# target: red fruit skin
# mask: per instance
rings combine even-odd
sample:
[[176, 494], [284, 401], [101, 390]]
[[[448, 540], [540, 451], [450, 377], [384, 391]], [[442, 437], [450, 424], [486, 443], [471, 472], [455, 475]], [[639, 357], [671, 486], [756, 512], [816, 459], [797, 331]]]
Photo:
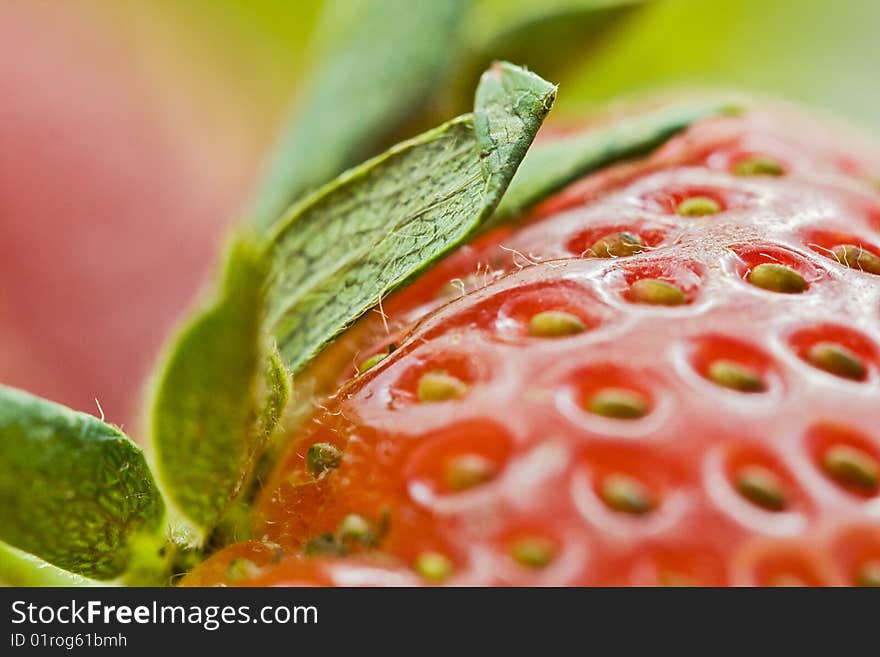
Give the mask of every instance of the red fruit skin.
[[[880, 277], [839, 263], [815, 238], [832, 232], [873, 252], [880, 248], [880, 192], [866, 181], [880, 169], [877, 157], [827, 124], [774, 108], [696, 124], [648, 158], [588, 176], [539, 206], [523, 224], [493, 232], [461, 250], [382, 305], [391, 335], [362, 327], [333, 348], [355, 350], [354, 364], [396, 342], [393, 353], [362, 375], [350, 366], [338, 390], [292, 440], [255, 507], [254, 544], [221, 550], [183, 582], [225, 584], [230, 555], [252, 552], [260, 573], [246, 584], [659, 585], [849, 585], [858, 582], [861, 566], [880, 558], [880, 492], [875, 485], [852, 486], [830, 476], [822, 466], [824, 450], [835, 444], [857, 448], [869, 459], [880, 462]], [[303, 557], [305, 542], [336, 529], [350, 512], [389, 525], [375, 544], [343, 557]], [[817, 341], [834, 341], [858, 356], [867, 374], [860, 380], [842, 378], [813, 366], [803, 355]], [[595, 392], [610, 387], [639, 394], [646, 412], [638, 419], [603, 418], [586, 409]], [[620, 511], [601, 497], [609, 475], [624, 475], [641, 483], [654, 506], [642, 514]], [[750, 285], [748, 272], [760, 263], [783, 263], [800, 273], [809, 288], [789, 295]], [[785, 500], [783, 509], [770, 510], [742, 493], [736, 482], [743, 468], [758, 466], [771, 473]], [[632, 303], [627, 286], [646, 276], [675, 283], [687, 302], [673, 307]], [[527, 323], [534, 312], [561, 310], [579, 316], [587, 330], [557, 338], [530, 337]], [[469, 385], [464, 397], [434, 402], [418, 401], [417, 386], [421, 373], [441, 369]], [[480, 454], [495, 476], [466, 490], [450, 490], [445, 474], [457, 455]], [[595, 239], [620, 230], [642, 235], [646, 251], [620, 258], [593, 258], [587, 252]], [[759, 377], [761, 391], [740, 392], [709, 380], [711, 365], [719, 360], [736, 362]], [[345, 452], [341, 466], [316, 479], [305, 467], [308, 447], [326, 441]], [[785, 175], [743, 177], [731, 173], [738, 160], [756, 154], [779, 161]], [[701, 217], [677, 216], [676, 203], [693, 195], [712, 196], [723, 212]], [[424, 552], [443, 553], [452, 565], [441, 577], [423, 579], [415, 565]], [[513, 558], [519, 541], [538, 537], [548, 546], [545, 563]], [[451, 300], [447, 283], [456, 278], [465, 293]], [[278, 547], [270, 560], [264, 557], [266, 543]]]

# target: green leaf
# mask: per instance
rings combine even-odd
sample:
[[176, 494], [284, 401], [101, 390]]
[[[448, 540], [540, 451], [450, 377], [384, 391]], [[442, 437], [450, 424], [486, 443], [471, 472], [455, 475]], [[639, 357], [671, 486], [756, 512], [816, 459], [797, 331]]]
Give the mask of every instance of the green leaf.
[[445, 65], [448, 51], [467, 2], [463, 0], [417, 3], [394, 0], [336, 0], [328, 3], [324, 13], [325, 34], [314, 57], [320, 62], [302, 93], [305, 102], [297, 110], [290, 127], [280, 140], [276, 155], [263, 178], [248, 214], [257, 229], [266, 229], [277, 221], [289, 204], [303, 194], [330, 180], [346, 168], [375, 153], [389, 134], [425, 101]]
[[152, 439], [161, 480], [170, 498], [184, 515], [202, 530], [203, 539], [234, 501], [286, 400], [286, 388], [280, 381], [282, 374], [270, 364], [271, 382], [267, 387], [263, 382], [267, 356], [261, 325], [265, 272], [259, 251], [244, 238], [233, 243], [228, 257], [220, 298], [197, 316], [177, 338], [160, 376], [152, 410]]
[[483, 75], [477, 93], [474, 114], [458, 118], [400, 145], [354, 169], [295, 205], [279, 226], [268, 248], [271, 265], [268, 289], [267, 320], [285, 363], [294, 373], [303, 367], [326, 343], [381, 300], [382, 296], [399, 286], [465, 240], [495, 208], [556, 96], [555, 87], [533, 74], [509, 64], [496, 64]]
[[539, 145], [529, 151], [492, 219], [486, 224], [487, 228], [504, 222], [583, 176], [615, 163], [647, 154], [693, 123], [704, 118], [721, 115], [736, 111], [735, 107], [719, 103], [710, 103], [665, 108], [639, 116], [618, 120], [606, 127], [589, 129], [575, 136], [569, 136]]
[[31, 554], [13, 547], [0, 541], [0, 586], [53, 587], [68, 586], [101, 586], [101, 582], [84, 577], [59, 568]]
[[277, 352], [272, 352], [266, 361], [260, 397], [265, 400], [256, 424], [253, 430], [258, 448], [252, 460], [246, 464], [246, 470], [243, 474], [243, 481], [235, 500], [225, 511], [214, 527], [209, 540], [210, 546], [221, 546], [251, 538], [251, 523], [250, 508], [262, 485], [264, 478], [269, 476], [269, 470], [277, 454], [273, 453], [273, 445], [271, 441], [274, 431], [280, 422], [290, 396], [290, 377]]
[[160, 545], [164, 505], [142, 452], [121, 431], [93, 417], [14, 389], [0, 386], [0, 540], [68, 571], [98, 579], [111, 579], [128, 569], [133, 543], [146, 541], [155, 546]]

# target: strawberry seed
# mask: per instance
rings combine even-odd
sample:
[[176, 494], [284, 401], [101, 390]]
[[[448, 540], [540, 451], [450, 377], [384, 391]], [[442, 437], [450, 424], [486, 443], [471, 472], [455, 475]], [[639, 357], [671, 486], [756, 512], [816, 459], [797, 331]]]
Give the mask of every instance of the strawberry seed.
[[678, 215], [688, 217], [698, 217], [712, 215], [716, 214], [721, 211], [721, 207], [718, 202], [711, 198], [704, 196], [695, 196], [686, 199], [679, 203], [676, 209]]
[[857, 488], [870, 493], [877, 489], [880, 478], [880, 465], [874, 457], [861, 449], [847, 445], [834, 445], [827, 449], [822, 458], [822, 465], [827, 474], [839, 483]]
[[686, 297], [682, 290], [674, 285], [658, 279], [645, 278], [638, 280], [631, 284], [630, 289], [630, 298], [633, 302], [655, 305], [675, 306], [687, 303]]
[[760, 466], [755, 465], [742, 468], [737, 475], [736, 486], [739, 493], [751, 502], [769, 511], [781, 511], [787, 508], [788, 504], [785, 488], [780, 478], [773, 472], [767, 468]]
[[578, 316], [571, 313], [551, 310], [538, 313], [532, 316], [529, 323], [529, 334], [534, 337], [544, 337], [548, 338], [569, 336], [581, 333], [587, 329], [584, 323]]
[[867, 372], [866, 367], [855, 353], [834, 342], [820, 342], [813, 345], [807, 353], [807, 360], [816, 367], [831, 374], [844, 378], [860, 381], [865, 379]]
[[721, 359], [711, 362], [708, 371], [708, 378], [718, 385], [741, 392], [761, 392], [766, 389], [761, 377], [757, 371], [734, 361]]
[[641, 238], [636, 234], [628, 232], [610, 233], [601, 238], [593, 244], [588, 253], [592, 257], [604, 258], [613, 257], [624, 257], [634, 255], [640, 253], [644, 250], [645, 245]]
[[606, 504], [614, 510], [637, 515], [648, 513], [656, 507], [650, 490], [638, 480], [627, 475], [615, 474], [605, 478], [601, 488], [601, 497]]
[[808, 286], [805, 280], [798, 272], [787, 266], [774, 263], [763, 263], [752, 268], [747, 277], [748, 282], [760, 288], [771, 291], [790, 294], [801, 293], [807, 290]]
[[639, 393], [631, 390], [620, 388], [606, 388], [597, 392], [590, 400], [587, 409], [591, 413], [605, 417], [620, 419], [639, 419], [648, 413], [649, 407], [646, 399]]

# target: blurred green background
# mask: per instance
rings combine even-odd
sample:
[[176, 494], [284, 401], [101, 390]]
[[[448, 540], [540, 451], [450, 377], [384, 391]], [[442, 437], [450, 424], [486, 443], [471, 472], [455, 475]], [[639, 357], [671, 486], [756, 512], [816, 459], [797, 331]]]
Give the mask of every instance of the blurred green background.
[[[141, 388], [165, 336], [199, 291], [226, 228], [242, 213], [280, 128], [321, 82], [312, 75], [326, 57], [336, 28], [362, 9], [364, 0], [126, 0], [0, 0], [0, 380], [94, 413], [97, 397], [112, 422], [130, 423], [136, 420]], [[660, 0], [641, 2], [604, 0], [472, 0], [450, 43], [442, 71], [417, 112], [390, 129], [386, 143], [467, 109], [477, 74], [492, 57], [506, 57], [561, 85], [551, 121], [570, 120], [607, 101], [642, 93], [684, 87], [738, 88], [787, 97], [842, 116], [879, 133], [880, 2], [860, 0]], [[450, 0], [411, 0], [408, 4], [426, 11]]]

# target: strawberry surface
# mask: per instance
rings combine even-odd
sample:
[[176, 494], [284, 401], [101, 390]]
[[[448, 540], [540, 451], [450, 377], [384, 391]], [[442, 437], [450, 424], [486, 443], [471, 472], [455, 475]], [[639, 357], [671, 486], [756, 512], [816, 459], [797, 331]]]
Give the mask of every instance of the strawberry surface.
[[873, 178], [880, 170], [877, 153], [836, 126], [775, 108], [700, 122], [644, 160], [615, 166], [585, 178], [539, 206], [523, 222], [485, 234], [382, 303], [382, 310], [335, 347], [357, 351], [335, 394], [320, 402], [305, 428], [296, 432], [255, 505], [254, 541], [222, 549], [185, 578], [186, 584], [450, 585], [880, 585], [880, 193]]

